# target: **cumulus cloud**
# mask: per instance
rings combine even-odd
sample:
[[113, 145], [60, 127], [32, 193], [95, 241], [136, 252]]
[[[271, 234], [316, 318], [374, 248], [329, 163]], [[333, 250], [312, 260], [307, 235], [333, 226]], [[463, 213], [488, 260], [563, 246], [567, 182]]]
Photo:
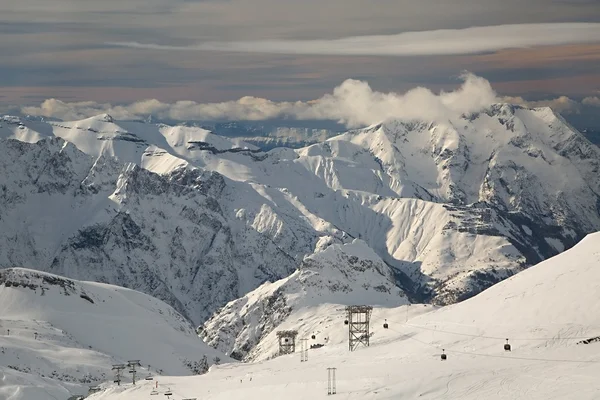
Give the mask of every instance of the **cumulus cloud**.
[[[532, 101], [527, 100], [521, 97], [509, 97], [502, 97], [502, 101], [513, 104], [521, 105], [532, 108], [541, 107], [550, 107], [555, 111], [564, 114], [578, 114], [581, 110], [581, 104], [578, 102], [566, 96], [561, 96], [553, 99], [549, 99]], [[581, 103], [585, 105], [585, 100]]]
[[345, 81], [331, 92], [316, 100], [305, 102], [274, 102], [266, 99], [253, 97], [244, 97], [238, 100], [218, 103], [199, 103], [191, 101], [181, 101], [173, 103], [164, 103], [157, 100], [146, 100], [125, 105], [116, 105], [91, 102], [65, 102], [55, 99], [47, 99], [39, 106], [22, 108], [21, 112], [25, 114], [51, 117], [67, 120], [73, 120], [85, 118], [107, 112], [117, 119], [135, 119], [144, 118], [150, 115], [162, 119], [185, 120], [262, 120], [281, 118], [305, 120], [335, 120], [349, 127], [356, 127], [370, 125], [389, 118], [422, 119], [429, 120], [450, 119], [464, 113], [480, 110], [497, 101], [497, 95], [487, 80], [466, 72], [462, 77], [463, 81], [462, 85], [454, 91], [437, 93], [422, 87], [415, 88], [403, 94], [375, 92], [366, 82], [350, 79]]
[[161, 119], [178, 120], [237, 120], [256, 121], [276, 119], [315, 120], [334, 120], [351, 128], [371, 125], [392, 118], [433, 121], [438, 120], [451, 120], [463, 114], [478, 111], [498, 102], [504, 102], [532, 107], [550, 107], [563, 114], [578, 113], [582, 107], [600, 106], [600, 97], [588, 97], [580, 103], [565, 96], [547, 100], [529, 101], [521, 97], [499, 97], [486, 79], [466, 72], [462, 77], [463, 82], [455, 91], [435, 93], [426, 88], [418, 87], [402, 94], [391, 92], [386, 93], [374, 91], [367, 82], [349, 79], [321, 98], [306, 102], [275, 102], [267, 99], [247, 96], [235, 101], [216, 103], [199, 103], [191, 101], [180, 101], [172, 103], [166, 103], [153, 99], [136, 102], [124, 105], [113, 105], [109, 103], [83, 102], [66, 102], [55, 99], [48, 99], [38, 106], [21, 108], [21, 113], [25, 114], [58, 118], [64, 120], [76, 120], [107, 113], [118, 119], [141, 119], [151, 116]]
[[600, 42], [600, 23], [545, 23], [541, 24], [521, 24], [474, 27], [463, 29], [446, 29], [440, 30], [407, 32], [391, 35], [357, 36], [331, 40], [273, 40], [253, 41], [209, 42], [188, 46], [176, 46], [134, 42], [115, 42], [107, 44], [123, 47], [160, 50], [180, 50], [291, 54], [336, 55], [371, 55], [394, 56], [429, 55], [471, 54], [513, 48], [524, 48], [537, 46]]
[[582, 104], [593, 107], [600, 107], [600, 97], [594, 96], [592, 97], [587, 97], [582, 100]]

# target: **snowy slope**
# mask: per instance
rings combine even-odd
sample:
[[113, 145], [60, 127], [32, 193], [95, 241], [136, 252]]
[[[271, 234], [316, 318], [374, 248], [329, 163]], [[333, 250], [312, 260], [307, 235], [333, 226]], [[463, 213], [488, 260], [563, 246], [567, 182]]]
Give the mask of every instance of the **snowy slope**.
[[[68, 390], [73, 394], [86, 393], [88, 386], [108, 380], [112, 377], [111, 365], [139, 359], [143, 367], [140, 373], [143, 379], [148, 373], [148, 365], [153, 373], [185, 375], [193, 374], [195, 365], [205, 354], [212, 365], [214, 356], [218, 356], [225, 362], [228, 358], [199, 340], [192, 325], [171, 307], [157, 299], [135, 291], [101, 283], [76, 281], [37, 271], [16, 268], [0, 270], [0, 375], [4, 376], [0, 385], [0, 398], [25, 399], [45, 398], [42, 393]], [[61, 392], [61, 398], [70, 397]]]
[[[343, 245], [336, 244], [326, 247], [305, 259], [297, 271], [288, 277], [273, 283], [266, 283], [243, 297], [227, 304], [202, 326], [201, 336], [209, 345], [234, 357], [246, 360], [254, 360], [274, 356], [278, 350], [272, 345], [277, 341], [276, 330], [286, 330], [285, 320], [303, 320], [302, 315], [333, 305], [372, 304], [395, 306], [407, 303], [406, 296], [396, 285], [392, 271], [363, 241], [356, 239], [351, 243]], [[295, 327], [301, 336], [307, 336], [316, 327], [304, 324]], [[323, 335], [327, 327], [321, 326], [317, 328]], [[266, 347], [268, 351], [262, 351]]]
[[[279, 148], [264, 152], [235, 138], [219, 137], [199, 128], [115, 121], [107, 114], [75, 122], [48, 122], [4, 118], [0, 136], [31, 142], [56, 135], [73, 143], [85, 155], [51, 140], [21, 147], [18, 152], [4, 150], [3, 179], [6, 190], [0, 210], [0, 224], [7, 247], [0, 249], [0, 266], [28, 266], [81, 279], [92, 279], [134, 288], [163, 299], [197, 323], [203, 323], [218, 307], [242, 296], [269, 280], [273, 282], [289, 276], [322, 240], [345, 244], [354, 238], [363, 239], [394, 272], [399, 285], [412, 300], [447, 304], [463, 300], [535, 263], [571, 247], [587, 234], [600, 229], [600, 151], [549, 109], [530, 109], [500, 104], [476, 114], [459, 116], [451, 121], [391, 121], [347, 133], [301, 149]], [[36, 152], [44, 153], [50, 169], [40, 162]], [[21, 215], [33, 215], [23, 227]], [[142, 169], [127, 167], [124, 162], [137, 163]], [[17, 165], [27, 165], [26, 179]], [[40, 214], [38, 204], [52, 205]], [[74, 215], [63, 225], [61, 215]], [[60, 191], [50, 182], [60, 180]], [[47, 152], [42, 143], [53, 143]]]
[[271, 209], [258, 202], [255, 226], [238, 221], [235, 211], [224, 209], [230, 197], [243, 195], [247, 202], [261, 197], [255, 193], [244, 193], [228, 186], [221, 175], [197, 169], [179, 168], [168, 174], [158, 175], [130, 164], [122, 164], [107, 155], [96, 159], [87, 155], [61, 139], [53, 138], [30, 144], [12, 140], [0, 141], [1, 158], [0, 234], [5, 245], [0, 248], [0, 265], [30, 267], [78, 279], [105, 282], [136, 289], [164, 300], [198, 324], [209, 316], [218, 306], [238, 297], [269, 279], [276, 280], [291, 273], [297, 266], [295, 256], [309, 251], [318, 234], [304, 221], [287, 224]]
[[[597, 399], [600, 392], [597, 376], [600, 371], [600, 342], [578, 343], [585, 339], [600, 336], [600, 304], [597, 300], [600, 283], [600, 272], [597, 267], [600, 262], [600, 233], [588, 237], [572, 249], [492, 287], [477, 296], [458, 304], [437, 309], [414, 304], [393, 309], [377, 307], [374, 311], [371, 347], [349, 352], [346, 343], [330, 343], [322, 348], [309, 350], [308, 362], [301, 362], [299, 353], [262, 362], [213, 367], [208, 374], [198, 377], [162, 377], [159, 383], [158, 393], [172, 392], [175, 398], [238, 399], [286, 398], [290, 399], [327, 398], [327, 368], [336, 367], [337, 397], [351, 399], [397, 399], [401, 398], [446, 399]], [[151, 391], [150, 385], [135, 387], [110, 388], [93, 396], [89, 400], [143, 400]], [[344, 332], [343, 313], [339, 312], [335, 317], [340, 332]], [[503, 347], [505, 337], [511, 338], [512, 352], [504, 352]], [[315, 320], [325, 320], [331, 315], [325, 313], [309, 316]], [[448, 356], [447, 361], [439, 361], [442, 348]], [[391, 329], [382, 329], [381, 324], [386, 318]], [[306, 323], [290, 321], [290, 326]]]

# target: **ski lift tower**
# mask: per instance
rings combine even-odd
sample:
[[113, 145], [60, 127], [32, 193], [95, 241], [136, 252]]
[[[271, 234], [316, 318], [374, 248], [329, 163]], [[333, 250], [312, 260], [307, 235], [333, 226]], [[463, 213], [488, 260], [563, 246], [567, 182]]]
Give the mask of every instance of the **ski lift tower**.
[[347, 306], [345, 309], [347, 314], [347, 318], [349, 330], [349, 350], [354, 351], [360, 343], [368, 347], [369, 346], [370, 330], [370, 318], [373, 307], [364, 305], [355, 305], [353, 306]]
[[295, 352], [295, 340], [298, 333], [296, 330], [285, 330], [281, 331], [277, 331], [277, 336], [279, 340], [279, 355], [290, 354]]

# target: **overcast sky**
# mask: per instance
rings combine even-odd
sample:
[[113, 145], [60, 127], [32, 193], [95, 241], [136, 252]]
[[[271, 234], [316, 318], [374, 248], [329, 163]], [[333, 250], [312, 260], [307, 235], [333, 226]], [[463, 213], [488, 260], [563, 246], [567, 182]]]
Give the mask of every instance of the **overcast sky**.
[[319, 98], [350, 78], [368, 82], [374, 90], [385, 92], [404, 92], [417, 86], [424, 86], [436, 91], [453, 89], [460, 84], [458, 77], [466, 70], [487, 79], [499, 94], [531, 100], [555, 99], [565, 95], [580, 104], [585, 97], [588, 110], [600, 94], [600, 0], [0, 0], [0, 105], [39, 105], [44, 99], [53, 98], [66, 102], [92, 101], [120, 104], [153, 98], [165, 103], [188, 99], [197, 102], [223, 102], [251, 95], [277, 101], [311, 100]]

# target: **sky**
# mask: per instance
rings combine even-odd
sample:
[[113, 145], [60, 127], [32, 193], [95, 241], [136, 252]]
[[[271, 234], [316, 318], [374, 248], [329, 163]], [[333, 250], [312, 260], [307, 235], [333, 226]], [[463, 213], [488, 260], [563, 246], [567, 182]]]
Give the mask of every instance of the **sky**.
[[[179, 0], [1, 0], [0, 5], [0, 112], [27, 106], [30, 113], [64, 117], [57, 109], [113, 108], [117, 105], [179, 104], [214, 105], [225, 118], [230, 113], [245, 119], [239, 103], [253, 103], [254, 108], [273, 102], [309, 102], [351, 87], [362, 90], [366, 84], [375, 94], [402, 94], [421, 86], [434, 92], [458, 90], [467, 71], [488, 81], [499, 98], [529, 105], [550, 105], [564, 113], [600, 126], [597, 115], [600, 111], [600, 0]], [[264, 118], [254, 114], [248, 119]]]

